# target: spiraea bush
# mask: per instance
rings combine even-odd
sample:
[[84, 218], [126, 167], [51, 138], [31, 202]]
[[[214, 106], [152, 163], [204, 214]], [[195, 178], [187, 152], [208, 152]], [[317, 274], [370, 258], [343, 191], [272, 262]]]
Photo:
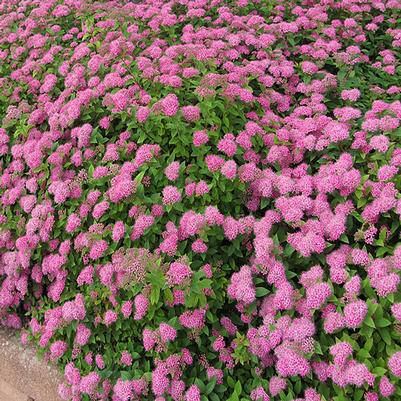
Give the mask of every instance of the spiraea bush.
[[401, 398], [401, 249], [400, 242], [401, 186], [401, 65], [401, 3], [397, 0], [145, 0], [141, 2], [72, 0], [1, 0], [0, 13], [0, 324], [20, 329], [22, 341], [32, 343], [45, 359], [58, 363], [66, 378], [58, 390], [64, 400], [285, 401], [372, 401]]

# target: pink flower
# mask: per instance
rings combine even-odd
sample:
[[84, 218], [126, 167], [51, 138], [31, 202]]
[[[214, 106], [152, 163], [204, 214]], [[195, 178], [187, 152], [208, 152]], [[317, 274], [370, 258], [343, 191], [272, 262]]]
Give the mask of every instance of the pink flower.
[[391, 306], [391, 311], [395, 319], [396, 319], [401, 322], [401, 301], [400, 303], [396, 303]]
[[326, 126], [323, 131], [330, 139], [333, 142], [338, 142], [347, 139], [349, 135], [349, 131], [347, 127], [344, 123], [340, 123], [335, 121], [330, 121]]
[[217, 171], [222, 167], [225, 162], [223, 158], [217, 155], [207, 155], [205, 159], [205, 161], [209, 170], [212, 172], [216, 172]]
[[163, 204], [168, 205], [174, 204], [179, 202], [181, 199], [181, 195], [177, 187], [173, 186], [166, 186], [163, 190]]
[[358, 295], [361, 289], [361, 278], [357, 275], [353, 277], [344, 285], [344, 286], [347, 296], [354, 296]]
[[352, 328], [356, 328], [362, 324], [367, 314], [368, 308], [365, 302], [361, 300], [357, 300], [346, 305], [344, 309], [344, 313], [345, 323], [347, 327]]
[[105, 365], [102, 355], [98, 354], [95, 356], [95, 360], [96, 366], [100, 369], [104, 369]]
[[111, 123], [110, 117], [106, 117], [108, 116], [101, 118], [99, 121], [99, 126], [104, 129], [108, 129], [110, 126], [110, 121]]
[[131, 381], [125, 380], [125, 381], [120, 378], [119, 378], [113, 388], [113, 400], [115, 396], [117, 401], [129, 401], [132, 399], [133, 395], [133, 387]]
[[365, 399], [365, 401], [379, 401], [379, 397], [377, 393], [375, 392], [366, 392], [364, 397]]
[[116, 203], [120, 202], [120, 201], [129, 197], [135, 192], [136, 188], [135, 183], [129, 177], [125, 176], [119, 177], [114, 177], [119, 179], [107, 192], [109, 198], [111, 202]]
[[[276, 369], [279, 374], [284, 377], [299, 375], [303, 377], [309, 374], [310, 370], [310, 366], [308, 361], [303, 357], [294, 351], [290, 349], [286, 349], [284, 352], [279, 354], [278, 359], [276, 365]], [[277, 354], [277, 347], [276, 352]]]
[[104, 324], [105, 322], [106, 326], [109, 326], [115, 322], [116, 322], [118, 316], [117, 313], [111, 310], [107, 310], [104, 316]]
[[370, 140], [370, 144], [372, 147], [374, 149], [378, 151], [383, 153], [386, 152], [389, 146], [389, 138], [384, 135], [375, 135], [377, 136], [373, 136]]
[[112, 238], [114, 242], [116, 242], [123, 238], [125, 234], [125, 227], [123, 222], [121, 221], [117, 221], [114, 225], [112, 234]]
[[189, 266], [183, 263], [178, 262], [174, 262], [170, 265], [169, 269], [166, 274], [167, 278], [168, 281], [170, 285], [180, 285], [184, 283], [187, 279], [191, 277], [193, 273]]
[[72, 233], [74, 231], [80, 226], [81, 222], [80, 218], [74, 213], [73, 213], [68, 217], [67, 221], [66, 230], [68, 233]]
[[138, 294], [135, 298], [134, 300], [135, 310], [134, 319], [137, 320], [141, 320], [146, 314], [149, 304], [148, 298], [146, 297], [142, 294]]
[[318, 67], [312, 62], [308, 61], [303, 61], [301, 64], [301, 68], [304, 73], [312, 75], [318, 71]]
[[93, 266], [89, 265], [82, 270], [77, 278], [77, 282], [78, 286], [82, 286], [84, 284], [92, 284], [93, 282], [93, 278], [94, 270]]
[[22, 209], [27, 213], [31, 212], [36, 203], [36, 196], [34, 195], [27, 195], [23, 197], [22, 197], [19, 202]]
[[207, 133], [203, 130], [201, 131], [195, 131], [193, 135], [193, 142], [194, 146], [199, 147], [208, 142], [209, 138]]
[[138, 121], [138, 122], [143, 123], [146, 121], [150, 113], [150, 109], [148, 107], [144, 106], [139, 106], [136, 113], [136, 117]]
[[206, 182], [202, 180], [196, 184], [195, 192], [197, 196], [202, 196], [208, 193], [210, 190]]
[[170, 384], [170, 381], [167, 376], [167, 369], [163, 366], [162, 365], [155, 368], [152, 373], [152, 389], [153, 393], [157, 396], [161, 395], [166, 392]]
[[179, 175], [180, 166], [179, 162], [172, 162], [166, 167], [165, 171], [164, 171], [167, 178], [171, 181], [176, 181]]
[[103, 256], [103, 255], [106, 251], [108, 249], [108, 245], [106, 241], [104, 240], [98, 240], [96, 241], [95, 241], [90, 250], [89, 256], [91, 260], [96, 260]]
[[64, 378], [65, 376], [67, 382], [72, 385], [78, 385], [81, 379], [80, 373], [78, 368], [75, 367], [73, 362], [69, 362], [65, 367], [64, 372]]
[[231, 282], [227, 289], [227, 292], [230, 297], [239, 301], [241, 301], [245, 304], [249, 304], [253, 302], [256, 298], [256, 291], [252, 279], [252, 274], [251, 270], [249, 266], [242, 266], [239, 272], [233, 274], [231, 278]]
[[92, 395], [94, 395], [96, 391], [100, 379], [99, 375], [95, 372], [92, 372], [87, 375], [82, 377], [79, 386], [80, 391], [85, 394]]
[[91, 334], [91, 330], [85, 326], [86, 325], [79, 323], [81, 324], [78, 324], [75, 337], [75, 340], [74, 340], [77, 345], [83, 346], [87, 343], [89, 339]]
[[348, 90], [343, 90], [341, 93], [341, 98], [344, 100], [349, 100], [355, 102], [360, 96], [360, 91], [357, 89], [352, 89]]
[[123, 365], [127, 366], [131, 366], [133, 360], [131, 354], [127, 351], [123, 351], [120, 359], [120, 363]]
[[379, 180], [381, 181], [385, 181], [389, 180], [394, 177], [394, 175], [398, 172], [398, 168], [394, 166], [385, 165], [381, 167], [380, 167], [377, 174]]
[[388, 366], [392, 374], [397, 377], [401, 377], [401, 351], [400, 351], [393, 354], [388, 361]]
[[237, 150], [237, 144], [236, 144], [234, 135], [230, 134], [226, 134], [218, 143], [218, 147], [217, 145], [219, 151], [225, 153], [227, 156], [232, 157], [234, 156]]
[[62, 315], [64, 320], [68, 322], [70, 322], [74, 320], [82, 320], [84, 319], [86, 314], [83, 295], [81, 294], [77, 294], [74, 301], [69, 301], [65, 303], [62, 307]]
[[277, 376], [274, 376], [270, 378], [269, 385], [269, 391], [273, 397], [277, 395], [287, 387], [287, 383], [285, 379]]
[[191, 246], [192, 251], [196, 253], [206, 253], [208, 249], [207, 245], [200, 239], [198, 239], [194, 241]]
[[344, 328], [345, 324], [345, 320], [343, 316], [340, 313], [336, 312], [329, 312], [325, 318], [324, 323], [324, 331], [329, 334], [333, 333], [338, 330]]
[[221, 169], [221, 173], [228, 179], [232, 180], [235, 178], [237, 170], [237, 166], [234, 160], [230, 160], [226, 162], [225, 162]]
[[205, 319], [206, 310], [204, 309], [196, 309], [193, 311], [187, 311], [183, 313], [179, 316], [179, 321], [182, 326], [189, 329], [202, 329], [205, 323], [204, 321]]
[[190, 122], [194, 122], [200, 119], [200, 110], [198, 106], [183, 106], [182, 109], [181, 108], [185, 120]]
[[332, 293], [330, 286], [326, 283], [319, 283], [309, 287], [306, 291], [306, 304], [308, 308], [318, 309], [325, 303], [327, 299]]
[[60, 383], [58, 387], [58, 393], [63, 400], [68, 400], [72, 398], [72, 396], [71, 387], [64, 383]]
[[152, 349], [156, 343], [156, 338], [153, 332], [154, 331], [148, 330], [150, 329], [145, 329], [143, 332], [143, 345], [145, 350], [148, 351]]
[[103, 201], [94, 206], [92, 214], [95, 219], [100, 219], [109, 208], [109, 202], [105, 201]]
[[163, 342], [167, 342], [172, 341], [176, 338], [177, 334], [176, 330], [172, 327], [169, 325], [165, 323], [161, 323], [159, 327], [159, 331], [160, 337]]
[[177, 96], [174, 94], [168, 94], [165, 98], [160, 101], [161, 106], [163, 113], [167, 116], [173, 116], [178, 112], [179, 104]]
[[265, 391], [262, 386], [261, 386], [251, 391], [251, 392], [250, 396], [252, 401], [270, 401], [270, 398]]
[[390, 397], [395, 391], [395, 387], [386, 376], [383, 376], [380, 380], [379, 387], [380, 390], [380, 394], [384, 397]]
[[122, 313], [125, 318], [127, 318], [131, 315], [132, 311], [132, 306], [133, 302], [131, 301], [126, 301], [122, 304], [121, 311]]
[[195, 385], [191, 385], [189, 389], [186, 391], [185, 396], [185, 401], [200, 401], [201, 397], [199, 388]]
[[67, 350], [68, 346], [66, 345], [68, 344], [63, 341], [60, 340], [53, 343], [50, 348], [51, 358], [53, 359], [57, 359], [61, 357]]
[[352, 347], [349, 343], [345, 342], [340, 342], [330, 347], [330, 354], [334, 356], [334, 363], [337, 365], [345, 366], [347, 362], [347, 359], [351, 356], [353, 351]]

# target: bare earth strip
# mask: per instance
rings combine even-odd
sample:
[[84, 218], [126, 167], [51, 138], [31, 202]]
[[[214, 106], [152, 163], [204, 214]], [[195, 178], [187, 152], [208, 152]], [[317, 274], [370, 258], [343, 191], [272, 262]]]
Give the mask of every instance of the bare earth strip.
[[14, 332], [0, 328], [0, 401], [62, 401], [58, 395], [57, 390], [61, 377], [56, 368], [38, 359], [35, 355], [34, 350], [28, 347], [24, 347]]

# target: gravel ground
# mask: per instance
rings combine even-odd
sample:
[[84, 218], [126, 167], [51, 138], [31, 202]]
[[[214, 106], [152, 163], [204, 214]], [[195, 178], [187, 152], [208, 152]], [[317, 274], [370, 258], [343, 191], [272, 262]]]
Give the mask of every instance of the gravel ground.
[[[15, 332], [0, 327], [0, 401], [1, 401], [2, 382], [3, 380], [3, 395], [13, 387], [15, 390], [15, 400], [44, 401], [62, 401], [58, 395], [57, 390], [61, 375], [56, 368], [37, 358], [33, 349], [22, 345]], [[25, 399], [21, 394], [26, 395]]]

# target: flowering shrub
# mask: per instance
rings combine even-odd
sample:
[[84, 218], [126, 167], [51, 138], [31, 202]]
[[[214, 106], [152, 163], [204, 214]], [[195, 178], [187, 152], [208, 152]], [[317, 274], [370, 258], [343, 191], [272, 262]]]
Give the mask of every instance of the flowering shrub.
[[285, 401], [371, 401], [401, 398], [401, 302], [400, 285], [401, 146], [401, 65], [401, 6], [398, 0], [269, 0], [173, 0], [169, 1], [1, 0], [0, 9], [0, 324], [21, 329], [23, 342], [32, 342], [46, 359], [59, 363], [66, 377], [59, 391], [64, 400]]

